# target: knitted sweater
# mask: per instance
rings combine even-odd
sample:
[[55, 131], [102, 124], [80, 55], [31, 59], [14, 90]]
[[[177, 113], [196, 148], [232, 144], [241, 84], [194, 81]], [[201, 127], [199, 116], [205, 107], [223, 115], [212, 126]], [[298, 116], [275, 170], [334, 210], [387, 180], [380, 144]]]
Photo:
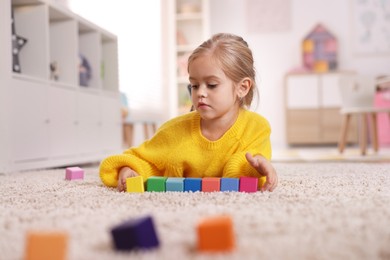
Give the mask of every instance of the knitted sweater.
[[261, 177], [246, 159], [245, 154], [248, 152], [254, 155], [260, 154], [267, 159], [271, 159], [270, 128], [268, 121], [258, 114], [240, 108], [239, 116], [233, 126], [219, 139], [215, 141], [211, 141], [202, 136], [200, 126], [200, 116], [198, 112], [191, 112], [168, 121], [159, 128], [154, 136], [137, 147], [130, 148], [122, 154], [110, 156], [102, 161], [100, 167], [100, 176], [102, 181], [106, 186], [113, 187], [117, 186], [119, 170], [124, 166], [128, 166], [146, 179], [151, 176], [182, 177], [235, 177], [246, 176]]

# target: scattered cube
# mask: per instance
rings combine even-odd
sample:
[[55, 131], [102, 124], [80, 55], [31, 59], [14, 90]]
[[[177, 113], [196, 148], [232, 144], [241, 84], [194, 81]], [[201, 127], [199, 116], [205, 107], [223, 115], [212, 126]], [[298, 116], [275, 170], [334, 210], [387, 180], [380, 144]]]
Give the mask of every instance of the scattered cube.
[[232, 219], [228, 216], [216, 216], [214, 217], [206, 218], [199, 223], [197, 227], [197, 232], [198, 242], [197, 247], [199, 251], [208, 252], [217, 252], [232, 251], [235, 247], [235, 239], [233, 227], [233, 223]]
[[258, 178], [256, 177], [240, 177], [240, 181], [239, 190], [241, 192], [246, 192], [250, 193], [253, 192], [257, 192], [258, 184]]
[[159, 245], [159, 240], [156, 233], [152, 217], [147, 216], [138, 219], [132, 220], [127, 221], [113, 228], [111, 232], [115, 248], [119, 250], [148, 249], [158, 247]]
[[143, 178], [140, 174], [139, 176], [127, 178], [126, 181], [126, 191], [130, 193], [143, 193], [144, 191], [144, 183]]
[[184, 183], [184, 191], [193, 191], [191, 192], [201, 191], [202, 189], [202, 178], [185, 178]]
[[205, 192], [209, 192], [220, 191], [220, 178], [218, 177], [204, 177], [202, 180], [202, 191]]
[[264, 185], [265, 184], [267, 179], [266, 176], [263, 176], [259, 178], [258, 181], [258, 188], [261, 189]]
[[67, 259], [68, 243], [68, 237], [67, 233], [61, 232], [30, 232], [27, 234], [26, 249], [26, 260], [42, 260], [63, 259]]
[[166, 181], [166, 191], [176, 191], [183, 192], [184, 190], [184, 179], [186, 178], [168, 178]]
[[156, 176], [152, 176], [147, 179], [147, 191], [156, 192], [165, 192], [166, 190], [166, 183], [167, 177]]
[[68, 180], [84, 179], [84, 170], [79, 167], [67, 167], [66, 170], [66, 174], [65, 179]]
[[239, 191], [239, 179], [237, 178], [221, 178], [221, 185], [220, 190], [223, 191]]

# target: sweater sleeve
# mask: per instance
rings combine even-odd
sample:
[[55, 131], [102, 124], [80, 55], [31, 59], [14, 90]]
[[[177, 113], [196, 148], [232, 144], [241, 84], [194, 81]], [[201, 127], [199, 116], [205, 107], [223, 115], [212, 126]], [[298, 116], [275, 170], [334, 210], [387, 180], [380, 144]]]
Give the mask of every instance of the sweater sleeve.
[[265, 183], [266, 177], [260, 175], [255, 168], [250, 165], [245, 156], [247, 152], [251, 153], [253, 156], [260, 155], [264, 157], [268, 160], [270, 160], [272, 151], [271, 152], [270, 133], [271, 131], [268, 122], [265, 121], [265, 124], [261, 128], [251, 132], [250, 130], [246, 132], [240, 141], [242, 142], [242, 149], [236, 153], [232, 155], [227, 162], [224, 168], [223, 173], [223, 177], [228, 178], [238, 178], [242, 176], [255, 177], [259, 177], [259, 188]]
[[111, 187], [116, 187], [118, 183], [118, 175], [121, 168], [126, 166], [129, 167], [142, 176], [146, 179], [153, 175], [157, 175], [157, 169], [153, 165], [142, 159], [138, 157], [131, 154], [120, 154], [116, 155], [110, 156], [103, 160], [100, 165], [100, 177], [102, 181], [106, 186]]

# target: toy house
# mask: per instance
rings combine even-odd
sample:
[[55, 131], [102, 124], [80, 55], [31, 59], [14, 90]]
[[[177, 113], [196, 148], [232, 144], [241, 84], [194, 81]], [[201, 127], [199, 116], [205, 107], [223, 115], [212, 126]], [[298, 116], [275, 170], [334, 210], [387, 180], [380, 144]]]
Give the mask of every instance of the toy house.
[[335, 70], [337, 69], [337, 40], [332, 33], [330, 33], [323, 25], [319, 24], [314, 27], [314, 28], [304, 39], [302, 43], [303, 63], [304, 67], [312, 71], [319, 72], [325, 72]]

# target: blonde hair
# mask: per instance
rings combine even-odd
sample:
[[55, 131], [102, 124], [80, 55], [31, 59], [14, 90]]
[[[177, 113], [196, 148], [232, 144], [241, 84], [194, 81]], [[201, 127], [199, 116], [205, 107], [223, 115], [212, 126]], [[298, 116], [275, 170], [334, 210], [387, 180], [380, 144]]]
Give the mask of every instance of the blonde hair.
[[220, 66], [225, 75], [237, 84], [243, 79], [247, 77], [251, 79], [252, 85], [247, 95], [240, 101], [240, 106], [250, 107], [253, 99], [256, 88], [256, 82], [255, 80], [256, 74], [254, 66], [254, 61], [252, 52], [247, 43], [242, 37], [232, 34], [224, 33], [220, 33], [212, 36], [211, 38], [204, 42], [194, 50], [188, 59], [188, 65], [187, 70], [192, 62], [199, 57], [206, 54], [210, 54]]

